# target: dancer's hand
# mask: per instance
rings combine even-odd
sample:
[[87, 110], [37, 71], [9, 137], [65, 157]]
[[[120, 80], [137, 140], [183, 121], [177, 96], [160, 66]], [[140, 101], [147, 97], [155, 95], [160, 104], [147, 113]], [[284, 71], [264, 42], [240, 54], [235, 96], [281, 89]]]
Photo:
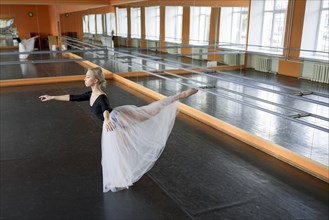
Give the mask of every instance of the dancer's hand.
[[53, 99], [53, 97], [48, 95], [43, 95], [38, 98], [42, 101], [42, 102], [49, 101]]
[[107, 132], [112, 131], [115, 129], [115, 126], [113, 122], [108, 119], [105, 119], [104, 121], [106, 128]]

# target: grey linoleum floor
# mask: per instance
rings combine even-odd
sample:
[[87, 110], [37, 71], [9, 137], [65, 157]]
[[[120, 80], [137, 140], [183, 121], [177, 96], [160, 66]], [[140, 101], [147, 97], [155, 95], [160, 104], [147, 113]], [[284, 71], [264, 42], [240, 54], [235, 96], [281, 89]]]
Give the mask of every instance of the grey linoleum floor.
[[[181, 114], [179, 114], [163, 153], [152, 169], [130, 189], [114, 193], [102, 193], [101, 158], [100, 144], [101, 132], [101, 124], [92, 114], [87, 102], [40, 102], [37, 97], [41, 94], [76, 94], [86, 91], [82, 82], [1, 88], [1, 120], [0, 189], [0, 219], [148, 219], [193, 219], [198, 220], [221, 219], [289, 219], [321, 220], [328, 218], [329, 189], [327, 184], [253, 148]], [[113, 107], [126, 104], [145, 105], [152, 100], [118, 83], [109, 81], [106, 91]], [[185, 102], [193, 102], [194, 98], [190, 97]]]

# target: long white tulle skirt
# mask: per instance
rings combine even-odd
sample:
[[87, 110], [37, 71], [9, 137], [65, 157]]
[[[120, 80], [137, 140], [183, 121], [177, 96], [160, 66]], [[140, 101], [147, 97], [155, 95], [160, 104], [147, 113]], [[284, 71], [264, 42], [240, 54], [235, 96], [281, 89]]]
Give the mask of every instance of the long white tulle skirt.
[[133, 105], [127, 105], [115, 108], [110, 114], [110, 119], [115, 125], [115, 130], [107, 132], [104, 123], [102, 134], [102, 160], [103, 182], [103, 191], [106, 192], [110, 191], [114, 192], [127, 188], [137, 181], [147, 172], [153, 167], [156, 161], [160, 156], [164, 149], [166, 143], [174, 124], [177, 112], [177, 102], [175, 96], [171, 96], [142, 107], [137, 107]]

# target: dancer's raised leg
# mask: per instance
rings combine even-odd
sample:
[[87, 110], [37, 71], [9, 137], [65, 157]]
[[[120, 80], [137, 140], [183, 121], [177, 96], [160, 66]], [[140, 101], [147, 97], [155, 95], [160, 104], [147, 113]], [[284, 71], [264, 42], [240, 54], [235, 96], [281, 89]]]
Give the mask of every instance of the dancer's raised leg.
[[194, 88], [190, 88], [186, 90], [177, 94], [178, 95], [174, 96], [176, 99], [176, 100], [181, 99], [187, 98], [188, 97], [198, 92], [198, 90]]
[[151, 115], [155, 115], [159, 113], [163, 108], [176, 101], [182, 99], [186, 98], [198, 92], [198, 90], [193, 88], [191, 88], [172, 96], [168, 97], [157, 101], [150, 104], [142, 108], [144, 111]]

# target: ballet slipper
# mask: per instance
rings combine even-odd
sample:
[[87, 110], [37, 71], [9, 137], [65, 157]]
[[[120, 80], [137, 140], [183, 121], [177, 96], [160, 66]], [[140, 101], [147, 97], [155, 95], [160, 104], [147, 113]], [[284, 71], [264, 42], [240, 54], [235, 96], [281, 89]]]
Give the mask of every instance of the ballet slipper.
[[190, 88], [190, 89], [184, 91], [179, 94], [178, 99], [183, 99], [188, 97], [198, 92], [198, 90], [194, 88]]

